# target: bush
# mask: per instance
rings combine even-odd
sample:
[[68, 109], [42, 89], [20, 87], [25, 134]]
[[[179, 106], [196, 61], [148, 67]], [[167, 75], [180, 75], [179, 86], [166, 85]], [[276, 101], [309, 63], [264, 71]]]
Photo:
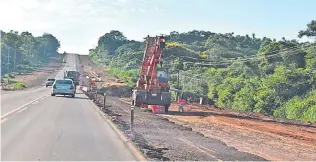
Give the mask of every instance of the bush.
[[286, 102], [282, 108], [274, 112], [274, 115], [278, 117], [285, 117], [291, 119], [297, 119], [303, 121], [308, 121], [315, 122], [316, 120], [316, 91], [313, 91], [309, 93], [304, 97], [300, 97], [296, 96]]
[[14, 89], [22, 89], [27, 87], [24, 83], [18, 82], [16, 83], [14, 83], [13, 86]]
[[10, 74], [5, 74], [3, 78], [8, 78], [9, 79], [14, 78], [14, 75]]
[[128, 87], [134, 87], [137, 81], [138, 77], [138, 73], [137, 69], [129, 70], [125, 70], [117, 68], [113, 68], [113, 69], [108, 70], [108, 74], [116, 77], [120, 79], [124, 82], [126, 82]]

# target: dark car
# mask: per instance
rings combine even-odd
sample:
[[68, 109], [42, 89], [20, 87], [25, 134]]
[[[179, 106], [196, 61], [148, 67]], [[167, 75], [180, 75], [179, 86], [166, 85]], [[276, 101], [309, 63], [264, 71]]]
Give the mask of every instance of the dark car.
[[46, 83], [46, 87], [51, 86], [52, 86], [55, 81], [55, 79], [47, 79]]

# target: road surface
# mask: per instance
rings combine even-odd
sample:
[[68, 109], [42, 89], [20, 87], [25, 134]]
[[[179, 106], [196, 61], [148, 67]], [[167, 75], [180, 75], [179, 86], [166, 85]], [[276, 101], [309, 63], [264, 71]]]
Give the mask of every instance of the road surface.
[[[50, 88], [41, 87], [18, 92], [9, 92], [1, 95], [1, 160], [6, 161], [25, 161], [50, 160], [77, 161], [81, 160], [88, 161], [93, 161], [97, 160], [102, 161], [123, 161], [137, 160], [133, 153], [129, 150], [117, 134], [98, 113], [93, 103], [88, 100], [86, 96], [79, 92], [74, 99], [62, 96], [58, 96], [54, 97], [50, 96]], [[78, 58], [73, 55], [68, 55], [66, 64], [64, 69], [72, 70], [76, 69]], [[63, 77], [63, 69], [56, 76], [57, 79]]]

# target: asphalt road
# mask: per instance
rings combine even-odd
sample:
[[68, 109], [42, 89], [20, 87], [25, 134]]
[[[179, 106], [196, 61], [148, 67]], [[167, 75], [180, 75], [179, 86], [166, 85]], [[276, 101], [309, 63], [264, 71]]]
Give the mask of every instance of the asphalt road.
[[[49, 95], [51, 88], [40, 87], [23, 91], [6, 93], [1, 95], [1, 160], [6, 161], [33, 161], [42, 160], [85, 161], [124, 161], [137, 160], [133, 153], [127, 147], [117, 134], [103, 118], [98, 113], [92, 102], [88, 100], [86, 96], [79, 92], [74, 99], [62, 96], [53, 97]], [[64, 69], [75, 70], [78, 61], [76, 55], [68, 55], [66, 64]], [[56, 76], [57, 79], [63, 76], [63, 69]]]

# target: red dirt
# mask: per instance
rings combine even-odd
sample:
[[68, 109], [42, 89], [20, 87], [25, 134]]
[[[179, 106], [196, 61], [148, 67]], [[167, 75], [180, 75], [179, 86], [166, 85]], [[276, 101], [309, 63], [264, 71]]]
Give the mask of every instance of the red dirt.
[[255, 154], [273, 161], [280, 160], [316, 160], [316, 124], [305, 125], [291, 124], [283, 124], [272, 120], [271, 118], [256, 114], [255, 117], [247, 114], [237, 113], [196, 104], [186, 105], [184, 107], [185, 113], [177, 113], [178, 104], [173, 104], [170, 108], [172, 115], [160, 115], [179, 124], [191, 127], [193, 130], [201, 133], [208, 137], [218, 139], [224, 142], [228, 145], [232, 146], [239, 150]]

